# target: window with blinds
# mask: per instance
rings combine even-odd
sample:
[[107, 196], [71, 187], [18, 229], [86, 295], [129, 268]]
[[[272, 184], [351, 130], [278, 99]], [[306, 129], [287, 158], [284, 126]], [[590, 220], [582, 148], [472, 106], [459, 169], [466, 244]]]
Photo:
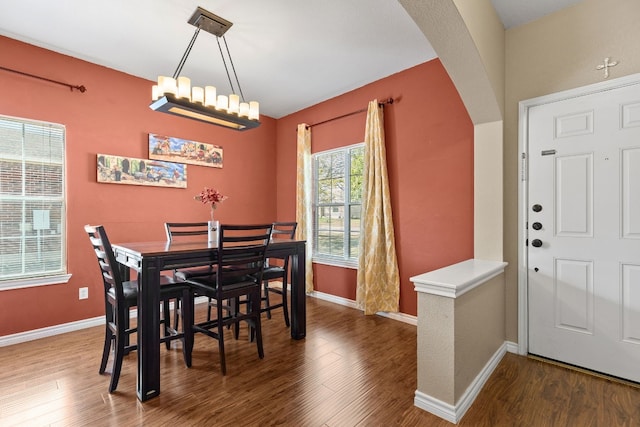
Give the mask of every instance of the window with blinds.
[[61, 125], [0, 116], [0, 288], [7, 287], [25, 279], [34, 279], [66, 275], [65, 207], [65, 128]]

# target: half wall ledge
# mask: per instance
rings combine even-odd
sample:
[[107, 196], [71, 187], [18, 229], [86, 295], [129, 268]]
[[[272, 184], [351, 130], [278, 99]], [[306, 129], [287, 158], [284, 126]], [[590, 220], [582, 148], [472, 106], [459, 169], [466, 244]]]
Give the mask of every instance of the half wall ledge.
[[452, 298], [456, 298], [471, 290], [494, 277], [502, 273], [508, 264], [507, 262], [474, 259], [470, 259], [443, 268], [411, 277], [410, 281], [414, 283], [415, 291], [424, 293]]

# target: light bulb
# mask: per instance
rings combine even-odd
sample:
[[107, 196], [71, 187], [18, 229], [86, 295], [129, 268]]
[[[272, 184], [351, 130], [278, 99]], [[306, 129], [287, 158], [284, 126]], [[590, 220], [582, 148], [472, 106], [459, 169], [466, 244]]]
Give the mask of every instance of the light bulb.
[[259, 103], [255, 101], [251, 101], [249, 104], [249, 114], [248, 118], [251, 120], [258, 120], [259, 118]]
[[228, 108], [228, 97], [224, 95], [218, 95], [217, 99], [216, 108], [216, 109], [221, 110], [225, 110], [225, 112]]
[[239, 105], [240, 101], [239, 100], [239, 96], [236, 94], [232, 94], [230, 95], [229, 96], [229, 105], [228, 112], [231, 113], [239, 114]]
[[177, 81], [178, 85], [178, 97], [183, 98], [187, 98], [185, 99], [191, 100], [191, 88], [190, 79], [187, 77], [180, 76], [182, 77], [178, 77]]
[[161, 94], [168, 94], [166, 93], [173, 94], [175, 97], [177, 94], [177, 87], [176, 80], [170, 77], [164, 76], [158, 76], [158, 84]]
[[245, 102], [241, 102], [239, 106], [239, 115], [242, 117], [248, 117], [249, 113], [249, 104]]
[[204, 104], [204, 96], [205, 98], [204, 89], [201, 87], [193, 87], [191, 91], [192, 91], [192, 102], [197, 103]]
[[206, 86], [205, 89], [205, 103], [204, 101], [205, 106], [212, 107], [216, 107], [217, 98], [216, 93], [216, 87], [212, 86]]

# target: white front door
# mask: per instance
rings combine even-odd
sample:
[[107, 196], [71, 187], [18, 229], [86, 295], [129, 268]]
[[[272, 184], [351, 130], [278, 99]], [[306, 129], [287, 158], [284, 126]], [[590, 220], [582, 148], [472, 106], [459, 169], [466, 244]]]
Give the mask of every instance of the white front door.
[[526, 219], [527, 223], [528, 335], [529, 353], [564, 362], [640, 383], [640, 83], [533, 106], [528, 109], [528, 197]]

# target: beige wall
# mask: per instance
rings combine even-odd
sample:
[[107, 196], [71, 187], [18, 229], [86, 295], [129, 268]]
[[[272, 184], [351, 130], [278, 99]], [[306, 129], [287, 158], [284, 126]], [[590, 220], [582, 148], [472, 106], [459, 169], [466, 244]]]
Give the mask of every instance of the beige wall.
[[500, 274], [478, 287], [464, 294], [455, 300], [455, 399], [456, 403], [492, 357], [504, 343], [505, 326], [504, 321], [504, 274]]
[[[500, 19], [489, 0], [453, 0], [472, 38], [481, 60], [488, 80], [494, 93], [495, 101], [501, 113], [500, 118], [503, 116], [504, 106], [505, 52], [504, 48], [505, 38], [504, 28]], [[475, 121], [473, 123], [482, 123], [492, 120], [488, 119], [481, 122]]]
[[503, 121], [474, 125], [474, 258], [495, 261], [503, 261], [503, 173], [502, 169], [503, 145]]
[[610, 57], [620, 63], [611, 70], [610, 79], [640, 72], [640, 0], [585, 0], [577, 5], [527, 24], [506, 31], [506, 64], [504, 158], [504, 239], [505, 260], [509, 263], [506, 272], [507, 295], [506, 328], [506, 340], [518, 342], [518, 249], [517, 245], [518, 229], [518, 158], [518, 102], [527, 99], [602, 81], [604, 72], [596, 70], [596, 66], [603, 63], [604, 57]]
[[455, 325], [453, 318], [455, 300], [447, 297], [418, 292], [417, 359], [417, 390], [430, 396], [452, 405], [455, 405], [455, 391], [454, 387], [455, 367], [454, 361]]
[[492, 357], [504, 343], [504, 275], [500, 274], [457, 298], [441, 296], [418, 291], [418, 329], [417, 340], [418, 365], [417, 388], [420, 392], [454, 406]]

